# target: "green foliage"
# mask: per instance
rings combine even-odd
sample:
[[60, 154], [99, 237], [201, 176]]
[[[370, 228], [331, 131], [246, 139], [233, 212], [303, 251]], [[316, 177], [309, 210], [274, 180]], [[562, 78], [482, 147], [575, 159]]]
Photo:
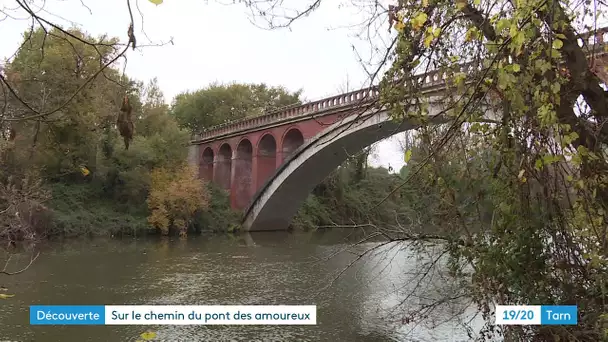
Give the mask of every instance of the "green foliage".
[[269, 87], [264, 84], [231, 84], [225, 85], [213, 84], [205, 88], [194, 92], [188, 92], [177, 95], [172, 106], [172, 112], [180, 125], [192, 132], [200, 132], [205, 128], [238, 119], [262, 115], [267, 112], [281, 107], [300, 103], [301, 90], [292, 93], [281, 87]]
[[233, 232], [237, 231], [240, 227], [241, 213], [233, 210], [230, 205], [229, 194], [224, 190], [210, 182], [206, 184], [206, 191], [208, 192], [210, 200], [206, 209], [202, 211], [197, 212], [192, 228], [196, 231], [201, 232], [222, 232], [226, 231]]
[[[73, 37], [91, 41], [91, 37], [76, 29], [68, 30], [72, 37], [54, 29], [47, 35], [39, 28], [33, 32], [26, 32], [23, 39], [30, 39], [4, 70], [9, 82], [30, 106], [44, 112], [54, 108], [59, 109], [41, 121], [32, 120], [0, 121], [0, 133], [17, 132], [15, 140], [0, 139], [0, 205], [4, 208], [6, 203], [21, 203], [16, 210], [30, 218], [27, 222], [15, 215], [12, 209], [5, 212], [13, 215], [6, 228], [0, 231], [1, 237], [20, 238], [33, 238], [37, 235], [75, 235], [141, 234], [151, 232], [151, 227], [146, 220], [150, 212], [146, 204], [150, 191], [152, 169], [165, 169], [173, 176], [181, 175], [175, 166], [186, 163], [189, 132], [180, 128], [171, 114], [155, 79], [147, 85], [133, 81], [111, 66], [104, 71], [104, 75], [94, 79], [85, 87], [79, 90], [83, 83], [99, 70], [100, 61], [107, 61], [117, 53], [111, 46], [117, 39], [108, 39], [96, 49]], [[132, 104], [135, 135], [129, 150], [125, 149], [115, 126], [122, 98], [127, 93]], [[19, 120], [32, 114], [16, 97], [1, 98], [7, 105], [6, 116]], [[213, 227], [198, 227], [204, 229], [224, 230], [233, 229], [232, 222], [211, 219], [216, 213], [202, 210], [196, 217], [202, 222], [213, 223]], [[284, 97], [276, 90], [252, 85], [249, 92], [275, 98], [280, 102]], [[33, 175], [25, 181], [16, 177], [27, 172]], [[183, 228], [188, 226], [189, 217], [179, 217], [184, 221]], [[174, 203], [182, 202], [173, 195]], [[82, 173], [84, 167], [90, 172]], [[180, 191], [168, 192], [175, 195]]]
[[[31, 35], [28, 43], [23, 46], [13, 60], [6, 66], [6, 73], [13, 82], [14, 87], [24, 101], [43, 112], [58, 109], [44, 121], [17, 121], [10, 123], [10, 127], [16, 131], [19, 138], [16, 143], [20, 149], [31, 148], [29, 157], [35, 165], [44, 166], [45, 173], [49, 178], [60, 177], [70, 173], [81, 164], [93, 164], [101, 131], [112, 129], [120, 98], [124, 91], [117, 83], [125, 83], [129, 88], [133, 84], [121, 76], [117, 69], [108, 68], [105, 73], [107, 77], [99, 78], [80, 90], [84, 80], [91, 78], [99, 69], [100, 62], [112, 58], [116, 52], [109, 46], [116, 41], [111, 39], [101, 43], [110, 45], [96, 48], [54, 29], [47, 34], [41, 29], [24, 33], [26, 39]], [[7, 99], [10, 114], [15, 118], [26, 117], [30, 114], [19, 101], [11, 96]], [[91, 37], [75, 29], [67, 31], [73, 36], [83, 40], [93, 40]], [[66, 105], [75, 93], [74, 98]]]
[[49, 203], [52, 213], [50, 235], [74, 236], [89, 235], [97, 236], [123, 234], [141, 235], [149, 232], [150, 228], [146, 221], [146, 216], [135, 213], [142, 208], [118, 206], [111, 199], [105, 198], [100, 189], [91, 184], [75, 184], [55, 183], [51, 185], [53, 199]]
[[[605, 327], [599, 317], [607, 312], [608, 246], [606, 238], [608, 223], [608, 169], [606, 150], [608, 132], [603, 124], [608, 118], [608, 108], [602, 82], [586, 61], [587, 46], [579, 47], [575, 33], [592, 29], [579, 23], [599, 20], [591, 3], [574, 4], [557, 1], [468, 1], [446, 2], [405, 0], [394, 11], [397, 40], [391, 58], [391, 66], [381, 83], [381, 104], [389, 108], [394, 118], [423, 122], [418, 151], [413, 150], [412, 161], [401, 172], [419, 196], [408, 196], [410, 213], [422, 212], [424, 222], [439, 224], [448, 240], [447, 248], [453, 273], [461, 277], [488, 322], [482, 336], [489, 339], [497, 328], [491, 324], [493, 304], [579, 304], [579, 325], [566, 327], [504, 328], [505, 338], [512, 341], [603, 340]], [[430, 66], [439, 72], [447, 88], [442, 102], [448, 109], [445, 116], [455, 121], [451, 130], [425, 135], [428, 106], [424, 106], [426, 96], [414, 74]], [[494, 120], [492, 124], [479, 124], [481, 117]], [[428, 37], [436, 28], [442, 28], [438, 36]], [[470, 63], [474, 67], [461, 69], [462, 62]]]
[[299, 209], [297, 214], [292, 221], [291, 226], [296, 229], [303, 230], [307, 230], [312, 227], [316, 227], [334, 224], [339, 224], [343, 223], [341, 219], [334, 216], [333, 213], [333, 209], [328, 204], [324, 203], [323, 198], [314, 194], [309, 196]]
[[[385, 168], [369, 168], [363, 177], [357, 163], [347, 162], [339, 168], [318, 185], [302, 206], [291, 224], [294, 229], [307, 229], [326, 226], [364, 224], [384, 225], [395, 220], [395, 214], [399, 208], [399, 194], [390, 195], [391, 191], [399, 184], [400, 178], [394, 174], [390, 174]], [[389, 198], [382, 206], [376, 206], [385, 196]]]

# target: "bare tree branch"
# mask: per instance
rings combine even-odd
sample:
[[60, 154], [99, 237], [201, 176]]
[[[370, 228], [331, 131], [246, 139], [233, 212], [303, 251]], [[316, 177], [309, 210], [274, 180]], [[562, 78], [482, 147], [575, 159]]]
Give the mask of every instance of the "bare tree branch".
[[0, 273], [0, 274], [9, 275], [9, 276], [19, 274], [25, 272], [33, 263], [39, 256], [41, 252], [37, 252], [33, 257], [31, 257], [29, 262], [26, 266], [19, 270], [15, 271], [7, 271], [7, 269], [11, 260], [11, 256], [9, 256], [9, 257]]

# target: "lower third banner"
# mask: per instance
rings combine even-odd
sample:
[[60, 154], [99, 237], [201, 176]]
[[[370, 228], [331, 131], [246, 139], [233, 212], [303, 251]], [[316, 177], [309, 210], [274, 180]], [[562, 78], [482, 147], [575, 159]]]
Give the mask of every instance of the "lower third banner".
[[30, 306], [30, 325], [37, 325], [316, 325], [316, 305], [271, 306], [255, 305], [231, 306], [173, 306], [151, 305], [96, 305], [90, 306], [51, 305], [47, 306]]

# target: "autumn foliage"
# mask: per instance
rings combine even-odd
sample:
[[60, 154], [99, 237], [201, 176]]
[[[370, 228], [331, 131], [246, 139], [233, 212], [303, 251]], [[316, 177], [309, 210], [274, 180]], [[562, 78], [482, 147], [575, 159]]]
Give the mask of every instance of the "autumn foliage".
[[185, 165], [175, 169], [175, 171], [164, 168], [158, 168], [152, 171], [151, 176], [151, 187], [149, 196], [147, 202], [150, 213], [148, 220], [153, 226], [160, 229], [163, 234], [168, 234], [171, 229], [176, 229], [182, 236], [186, 235], [188, 227], [192, 222], [196, 212], [207, 208], [209, 203], [209, 198], [204, 185], [204, 181], [197, 178], [196, 170], [192, 166]]

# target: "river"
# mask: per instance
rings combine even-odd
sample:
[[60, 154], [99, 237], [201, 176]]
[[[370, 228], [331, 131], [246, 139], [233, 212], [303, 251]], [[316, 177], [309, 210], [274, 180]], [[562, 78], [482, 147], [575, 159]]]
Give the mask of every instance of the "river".
[[[362, 231], [334, 229], [307, 233], [269, 233], [197, 236], [184, 239], [175, 238], [115, 239], [84, 239], [50, 242], [35, 247], [42, 253], [27, 271], [13, 276], [0, 275], [0, 283], [13, 298], [0, 299], [0, 341], [59, 341], [72, 342], [95, 341], [136, 341], [141, 333], [148, 330], [156, 332], [158, 341], [455, 341], [470, 341], [462, 322], [470, 322], [475, 332], [483, 323], [464, 299], [455, 302], [429, 313], [424, 321], [406, 322], [404, 314], [445, 295], [457, 293], [459, 287], [441, 272], [432, 269], [422, 282], [417, 281], [437, 248], [427, 247], [423, 253], [405, 245], [389, 244], [359, 258], [360, 254], [380, 243], [370, 240], [354, 245], [365, 239], [366, 233]], [[284, 305], [317, 304], [317, 326], [29, 326], [29, 305], [42, 305], [95, 304], [231, 305], [248, 304]], [[16, 265], [27, 263], [29, 254], [24, 252], [12, 260]], [[357, 258], [357, 263], [347, 268]]]

